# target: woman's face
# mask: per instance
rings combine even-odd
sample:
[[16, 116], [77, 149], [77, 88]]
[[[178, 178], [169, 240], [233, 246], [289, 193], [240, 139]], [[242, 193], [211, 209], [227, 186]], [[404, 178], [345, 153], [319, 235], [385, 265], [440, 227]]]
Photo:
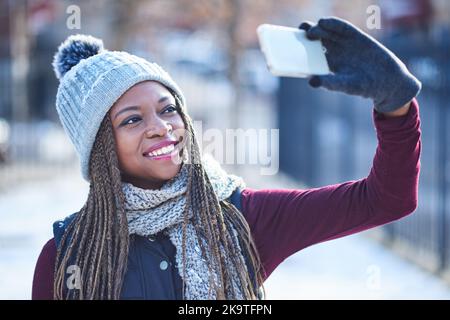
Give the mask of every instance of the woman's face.
[[[109, 115], [113, 126], [117, 149], [119, 164], [122, 175], [122, 181], [127, 182], [144, 189], [156, 189], [161, 187], [164, 182], [174, 177], [179, 171], [182, 164], [172, 160], [171, 154], [180, 153], [181, 144], [175, 145], [182, 137], [184, 126], [181, 116], [177, 110], [175, 98], [162, 84], [154, 81], [146, 81], [137, 84], [132, 87], [121, 96], [111, 108]], [[160, 149], [158, 145], [163, 142], [167, 144], [161, 155], [149, 154], [154, 148]]]

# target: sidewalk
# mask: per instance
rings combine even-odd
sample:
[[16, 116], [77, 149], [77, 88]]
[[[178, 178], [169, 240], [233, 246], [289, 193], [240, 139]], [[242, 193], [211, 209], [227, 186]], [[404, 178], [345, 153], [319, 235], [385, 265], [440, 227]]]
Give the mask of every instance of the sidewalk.
[[313, 246], [302, 251], [284, 261], [265, 283], [268, 299], [450, 299], [450, 287], [442, 280], [422, 270], [418, 267], [406, 261], [369, 238], [359, 234]]
[[[266, 281], [267, 299], [450, 299], [450, 287], [439, 279], [400, 258], [361, 234], [349, 237], [320, 244], [304, 250], [286, 260]], [[0, 216], [2, 221], [0, 231], [0, 299], [30, 299], [33, 274], [36, 261], [42, 247], [46, 241], [52, 237], [52, 222], [80, 209], [87, 197], [88, 184], [82, 180], [77, 170], [75, 169], [66, 175], [51, 180], [29, 183], [0, 194]], [[281, 177], [272, 177], [256, 180], [257, 176], [247, 169], [243, 174], [248, 186], [253, 188], [280, 187], [290, 188], [295, 186], [289, 179]]]

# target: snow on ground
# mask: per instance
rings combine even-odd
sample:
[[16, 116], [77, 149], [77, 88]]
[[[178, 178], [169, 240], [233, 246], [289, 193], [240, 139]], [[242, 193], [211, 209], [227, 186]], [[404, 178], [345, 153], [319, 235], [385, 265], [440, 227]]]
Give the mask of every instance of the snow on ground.
[[[450, 299], [450, 288], [441, 280], [407, 262], [375, 242], [361, 235], [353, 236], [320, 244], [306, 249], [284, 261], [265, 283], [267, 299]], [[49, 180], [24, 184], [0, 195], [0, 268], [0, 299], [30, 299], [33, 274], [36, 261], [42, 247], [52, 236], [52, 223], [80, 209], [87, 196], [88, 184], [82, 180], [77, 170], [75, 170], [69, 174]]]
[[359, 234], [323, 243], [307, 248], [285, 260], [268, 279], [265, 283], [268, 299], [450, 299], [450, 287], [440, 279], [401, 258], [375, 241], [361, 234]]
[[2, 221], [0, 225], [0, 279], [0, 299], [31, 299], [31, 287], [34, 269], [37, 259], [44, 244], [52, 237], [52, 223], [57, 220], [79, 210], [83, 205], [88, 193], [88, 185], [75, 174], [65, 176], [45, 181], [31, 182], [12, 189], [7, 192], [0, 194], [0, 217]]

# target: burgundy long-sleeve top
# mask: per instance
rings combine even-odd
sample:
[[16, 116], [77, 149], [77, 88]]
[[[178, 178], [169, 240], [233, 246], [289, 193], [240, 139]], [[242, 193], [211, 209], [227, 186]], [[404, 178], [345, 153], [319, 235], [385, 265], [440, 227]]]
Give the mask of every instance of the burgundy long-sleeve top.
[[[421, 138], [419, 110], [417, 102], [414, 98], [407, 115], [389, 118], [373, 110], [373, 115], [378, 141], [376, 152], [369, 175], [363, 179], [312, 189], [271, 189], [255, 190], [247, 187], [241, 192], [242, 211], [249, 225], [263, 264], [266, 279], [281, 262], [291, 255], [311, 245], [352, 234], [402, 218], [416, 209], [418, 200], [418, 183], [420, 168]], [[56, 252], [55, 240], [51, 239], [44, 246], [37, 262], [34, 275], [32, 299], [53, 299], [53, 280]]]

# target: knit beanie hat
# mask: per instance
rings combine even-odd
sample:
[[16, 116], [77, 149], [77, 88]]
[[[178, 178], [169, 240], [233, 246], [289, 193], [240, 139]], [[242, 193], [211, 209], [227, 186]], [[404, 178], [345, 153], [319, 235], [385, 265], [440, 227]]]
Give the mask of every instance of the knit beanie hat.
[[82, 175], [85, 180], [90, 181], [89, 165], [90, 155], [98, 130], [105, 116], [114, 103], [130, 88], [137, 83], [148, 80], [157, 81], [172, 91], [184, 106], [186, 101], [180, 89], [167, 72], [165, 72], [157, 63], [151, 63], [144, 59], [125, 52], [111, 51], [104, 49], [102, 40], [86, 35], [71, 35], [59, 47], [54, 57], [53, 65], [56, 76], [60, 81], [56, 98], [56, 108], [61, 122], [65, 131], [74, 145], [80, 161]]

